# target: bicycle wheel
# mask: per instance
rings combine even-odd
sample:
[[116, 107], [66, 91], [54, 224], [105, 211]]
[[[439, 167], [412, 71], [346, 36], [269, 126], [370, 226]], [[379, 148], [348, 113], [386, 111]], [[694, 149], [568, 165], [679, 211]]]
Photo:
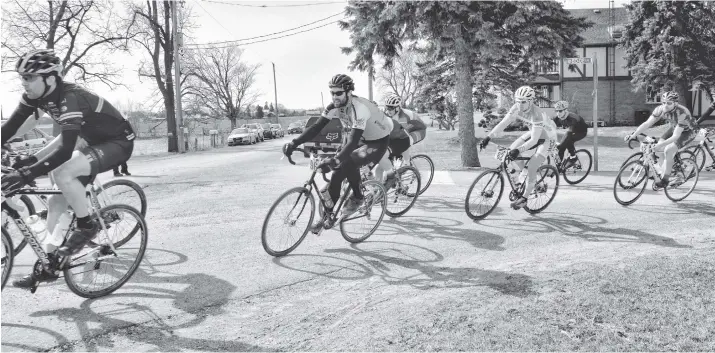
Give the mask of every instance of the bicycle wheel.
[[403, 166], [398, 169], [396, 173], [397, 180], [393, 186], [387, 192], [387, 207], [385, 212], [391, 217], [397, 217], [403, 215], [411, 209], [415, 203], [421, 189], [421, 181], [419, 172], [415, 167], [409, 166]]
[[[310, 191], [303, 187], [295, 187], [282, 194], [274, 203], [269, 210], [263, 224], [261, 236], [263, 248], [270, 255], [276, 257], [285, 256], [294, 250], [303, 240], [306, 236], [313, 221], [315, 213], [315, 202], [314, 197]], [[269, 231], [278, 226], [288, 227], [277, 232], [281, 236], [277, 240], [270, 236]], [[273, 226], [269, 227], [269, 223], [273, 218], [277, 218], [277, 223]], [[299, 222], [300, 217], [307, 214], [307, 222]], [[309, 208], [305, 207], [309, 204]]]
[[[632, 204], [641, 196], [645, 189], [648, 179], [649, 167], [640, 160], [632, 160], [622, 167], [616, 177], [614, 184], [614, 197], [618, 203], [624, 206]], [[625, 191], [619, 197], [619, 190]]]
[[107, 199], [98, 196], [102, 193], [101, 188], [97, 195], [101, 201], [105, 201], [107, 204], [102, 204], [102, 207], [108, 206], [108, 204], [124, 204], [131, 206], [140, 211], [142, 216], [146, 218], [147, 206], [146, 196], [141, 186], [135, 182], [127, 179], [113, 179], [102, 185], [105, 195]]
[[695, 161], [699, 171], [702, 171], [705, 165], [706, 159], [706, 151], [705, 151], [703, 146], [699, 144], [699, 145], [692, 146], [685, 149], [685, 151], [692, 153], [694, 160]]
[[631, 154], [622, 164], [620, 167], [621, 168], [632, 161], [637, 160], [641, 160], [643, 156], [643, 152], [638, 152]]
[[10, 236], [5, 227], [2, 227], [2, 247], [1, 260], [2, 270], [1, 285], [0, 289], [4, 288], [5, 285], [12, 271], [14, 255], [13, 250], [14, 249], [12, 240]]
[[536, 214], [546, 209], [554, 199], [559, 187], [559, 173], [556, 167], [546, 164], [539, 167], [536, 172], [537, 180], [534, 188], [531, 194], [527, 198], [527, 203], [524, 207], [524, 210], [531, 214]]
[[414, 167], [418, 170], [420, 174], [420, 178], [422, 185], [419, 194], [423, 194], [431, 184], [434, 174], [434, 164], [430, 157], [426, 155], [420, 154], [412, 157], [410, 161], [410, 165]]
[[[96, 241], [97, 245], [83, 248], [78, 254], [72, 256], [68, 266], [63, 269], [65, 280], [70, 290], [79, 296], [86, 298], [95, 298], [107, 295], [118, 289], [130, 279], [142, 261], [148, 243], [148, 231], [146, 223], [138, 210], [130, 206], [122, 204], [112, 204], [99, 210], [100, 215], [104, 220], [113, 219], [105, 224], [106, 229], [101, 229]], [[127, 238], [126, 233], [131, 231], [138, 225], [140, 230], [137, 236], [133, 236], [120, 247], [109, 245], [116, 243], [118, 239]]]
[[[476, 220], [483, 219], [495, 209], [501, 198], [504, 188], [504, 179], [502, 174], [497, 170], [489, 170], [479, 174], [470, 187], [466, 195], [464, 207], [467, 214], [471, 219]], [[473, 191], [475, 195], [476, 202], [471, 202]], [[490, 205], [491, 201], [494, 203]]]
[[[370, 237], [378, 227], [384, 217], [387, 206], [387, 198], [386, 192], [382, 183], [372, 180], [363, 182], [362, 187], [363, 194], [365, 198], [364, 204], [352, 215], [340, 221], [340, 231], [345, 240], [352, 243], [359, 243]], [[351, 234], [360, 234], [357, 238]]]
[[577, 159], [575, 163], [563, 171], [563, 176], [566, 182], [572, 185], [577, 184], [581, 182], [587, 177], [590, 172], [592, 165], [592, 158], [591, 153], [585, 149], [581, 149], [576, 151], [575, 156], [576, 154]]
[[676, 202], [681, 201], [690, 195], [696, 186], [699, 179], [699, 171], [698, 166], [695, 160], [691, 158], [680, 159], [679, 163], [675, 163], [669, 184], [665, 186], [664, 190], [667, 197], [672, 201]]
[[[27, 243], [22, 233], [9, 215], [6, 210], [2, 210], [2, 227], [4, 227], [13, 241], [12, 242], [15, 246], [13, 253], [15, 257], [23, 250]], [[20, 206], [24, 206], [24, 210], [18, 212], [23, 219], [25, 219], [31, 215], [36, 214], [36, 210], [32, 201], [27, 195], [20, 195], [19, 198], [15, 198], [20, 202]]]

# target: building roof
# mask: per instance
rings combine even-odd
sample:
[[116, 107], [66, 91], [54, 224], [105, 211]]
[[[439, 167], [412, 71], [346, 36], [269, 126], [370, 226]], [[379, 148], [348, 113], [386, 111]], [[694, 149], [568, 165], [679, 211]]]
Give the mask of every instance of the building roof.
[[[611, 38], [608, 29], [610, 25], [610, 13], [611, 9], [607, 8], [591, 8], [589, 9], [566, 9], [575, 17], [585, 17], [589, 21], [595, 23], [591, 27], [585, 30], [580, 34], [584, 39], [584, 45], [606, 44], [611, 42]], [[622, 7], [613, 8], [616, 25], [625, 25], [628, 21], [628, 14], [626, 9]]]

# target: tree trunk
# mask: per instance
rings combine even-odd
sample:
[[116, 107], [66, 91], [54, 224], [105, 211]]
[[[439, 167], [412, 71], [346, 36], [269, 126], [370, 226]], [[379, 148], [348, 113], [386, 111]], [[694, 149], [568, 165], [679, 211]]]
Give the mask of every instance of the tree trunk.
[[474, 114], [472, 94], [473, 84], [473, 80], [468, 48], [466, 42], [462, 36], [461, 26], [457, 26], [455, 42], [456, 56], [455, 68], [457, 100], [459, 123], [459, 135], [461, 143], [461, 159], [464, 167], [481, 167], [478, 155], [477, 143], [475, 135], [473, 114]]

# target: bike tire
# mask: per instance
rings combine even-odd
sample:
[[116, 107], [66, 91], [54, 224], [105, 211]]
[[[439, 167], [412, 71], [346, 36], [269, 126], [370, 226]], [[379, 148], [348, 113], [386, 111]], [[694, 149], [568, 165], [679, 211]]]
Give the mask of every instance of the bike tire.
[[577, 156], [579, 163], [581, 163], [581, 158], [578, 158], [579, 154], [582, 155], [586, 155], [588, 163], [587, 168], [583, 168], [583, 164], [581, 164], [582, 168], [581, 170], [586, 172], [580, 177], [576, 177], [576, 175], [572, 175], [568, 174], [569, 170], [575, 166], [568, 167], [570, 168], [563, 170], [562, 174], [564, 179], [568, 184], [573, 185], [579, 184], [581, 182], [588, 176], [591, 170], [593, 162], [592, 154], [586, 149], [581, 149], [576, 151], [575, 155]]
[[[409, 166], [404, 166], [399, 168], [396, 172], [396, 177], [400, 178], [400, 181], [406, 175], [410, 173], [413, 175], [417, 183], [417, 187], [414, 192], [406, 192], [402, 195], [411, 198], [410, 202], [405, 208], [392, 212], [389, 208], [390, 202], [393, 197], [400, 197], [395, 195], [397, 192], [397, 187], [399, 183], [397, 183], [389, 190], [387, 190], [387, 202], [388, 206], [385, 211], [386, 214], [391, 217], [398, 217], [403, 215], [411, 209], [414, 205], [419, 195], [419, 191], [421, 190], [421, 180], [419, 172], [415, 167]], [[394, 191], [393, 195], [390, 195], [390, 191]]]
[[[531, 214], [535, 214], [539, 213], [548, 207], [553, 201], [558, 191], [560, 178], [559, 177], [559, 173], [557, 168], [549, 164], [546, 164], [539, 167], [536, 172], [538, 177], [537, 179], [535, 188], [547, 178], [555, 178], [556, 183], [555, 184], [554, 191], [552, 195], [549, 199], [543, 206], [536, 208], [529, 207], [528, 204], [530, 200], [527, 197], [527, 204], [523, 207], [525, 211]], [[521, 185], [525, 187], [525, 183]]]
[[693, 154], [693, 157], [698, 167], [699, 172], [703, 170], [707, 158], [706, 153], [703, 146], [699, 144], [699, 145], [692, 146], [687, 148], [686, 151], [688, 151]]
[[[134, 195], [135, 192], [139, 201], [138, 203], [114, 202], [112, 203], [122, 203], [131, 206], [140, 211], [141, 215], [146, 218], [147, 206], [147, 201], [146, 196], [141, 186], [135, 182], [127, 179], [116, 178], [102, 185], [102, 189], [106, 192], [107, 189], [111, 189], [113, 187], [122, 186], [126, 186], [132, 190]], [[101, 192], [101, 188], [98, 194], [98, 196]]]
[[[37, 213], [34, 205], [32, 201], [28, 195], [20, 195], [19, 201], [23, 203], [27, 210], [27, 215], [20, 215], [24, 217], [32, 215]], [[24, 249], [27, 243], [24, 237], [21, 232], [17, 229], [19, 236], [16, 241], [12, 242], [15, 246], [13, 254], [16, 256]], [[8, 225], [4, 222], [8, 222], [12, 221], [10, 216], [3, 210], [4, 217], [3, 222], [3, 226], [5, 227]]]
[[[371, 210], [374, 205], [381, 204], [381, 211], [376, 223], [370, 230], [359, 237], [354, 237], [349, 234], [345, 228], [346, 221], [340, 221], [340, 228], [341, 234], [345, 240], [351, 243], [359, 243], [364, 241], [370, 237], [377, 229], [381, 223], [387, 210], [387, 199], [386, 191], [382, 183], [374, 180], [369, 180], [362, 183], [363, 194], [367, 195], [366, 190], [370, 189], [372, 194], [372, 205], [367, 205], [368, 201], [367, 196], [364, 207]], [[357, 218], [351, 218], [352, 220]]]
[[699, 179], [699, 171], [697, 163], [693, 158], [686, 158], [679, 161], [682, 166], [678, 167], [682, 169], [684, 164], [690, 164], [693, 169], [691, 173], [695, 175], [683, 176], [686, 180], [690, 180], [695, 179], [694, 184], [690, 188], [686, 194], [681, 197], [676, 197], [672, 192], [672, 188], [668, 185], [664, 186], [664, 191], [666, 195], [671, 201], [676, 202], [682, 201], [686, 198], [692, 193], [696, 186]]
[[[134, 218], [140, 227], [141, 240], [138, 248], [139, 250], [127, 272], [118, 280], [107, 287], [96, 290], [89, 290], [81, 288], [80, 282], [76, 279], [71, 270], [80, 266], [76, 264], [72, 266], [75, 260], [80, 260], [83, 256], [72, 255], [73, 259], [68, 267], [64, 268], [63, 272], [66, 284], [72, 292], [81, 297], [88, 298], [96, 298], [108, 295], [120, 288], [129, 280], [136, 271], [141, 263], [146, 250], [148, 239], [148, 230], [145, 219], [138, 210], [131, 206], [123, 204], [111, 204], [99, 210], [100, 217], [105, 217], [104, 213], [117, 213], [121, 212], [126, 214], [119, 219], [126, 220], [128, 215]], [[99, 243], [100, 250], [92, 250], [95, 251], [111, 251], [111, 247]], [[95, 272], [101, 265], [101, 261], [92, 266]], [[81, 274], [85, 274], [91, 271], [82, 271]], [[115, 250], [121, 247], [115, 246]], [[94, 280], [90, 283], [96, 283]]]
[[[477, 176], [468, 190], [465, 199], [464, 209], [468, 216], [473, 220], [478, 220], [483, 219], [489, 215], [496, 207], [500, 201], [504, 190], [504, 176], [497, 170], [488, 170]], [[482, 213], [472, 212], [472, 209], [470, 201], [471, 195], [475, 188], [479, 180], [486, 177], [490, 177], [485, 186], [480, 192], [482, 196], [486, 191], [486, 187], [494, 180], [499, 183], [499, 190], [496, 196], [496, 201], [486, 212]], [[488, 198], [493, 198], [493, 194]]]
[[[269, 210], [263, 223], [261, 235], [262, 246], [267, 253], [272, 256], [277, 257], [285, 256], [294, 250], [304, 239], [308, 233], [313, 222], [315, 214], [315, 201], [314, 197], [310, 191], [303, 187], [295, 187], [284, 192], [273, 204]], [[305, 210], [305, 202], [310, 202], [309, 218], [306, 226], [296, 241], [286, 249], [280, 250], [273, 249], [269, 244], [267, 231], [271, 217], [280, 203], [289, 196], [294, 193], [298, 193], [305, 197], [304, 205], [299, 206], [301, 195], [297, 200], [294, 207], [301, 207], [300, 214], [301, 216]]]
[[[426, 155], [422, 154], [414, 155], [410, 160], [410, 165], [418, 169], [420, 173], [420, 179], [423, 184], [419, 193], [421, 195], [426, 191], [431, 184], [434, 176], [434, 164], [430, 157]], [[429, 171], [428, 175], [424, 175], [422, 171], [421, 172], [419, 168], [415, 167], [414, 161], [415, 159], [420, 160], [424, 160], [429, 166]]]
[[2, 274], [0, 290], [4, 288], [11, 274], [14, 262], [13, 243], [11, 238], [9, 234], [3, 226], [2, 228], [2, 249], [3, 255], [1, 260], [2, 264]]
[[[648, 181], [649, 167], [640, 160], [632, 160], [621, 168], [615, 179], [613, 190], [614, 197], [619, 204], [623, 206], [627, 206], [632, 204], [640, 198], [644, 191]], [[621, 175], [624, 173], [632, 173], [637, 170], [640, 175], [642, 169], [643, 175], [638, 177], [632, 187], [629, 187], [621, 182]], [[629, 200], [619, 198], [617, 191], [619, 187], [625, 190], [626, 188], [630, 189], [639, 190], [636, 196]]]

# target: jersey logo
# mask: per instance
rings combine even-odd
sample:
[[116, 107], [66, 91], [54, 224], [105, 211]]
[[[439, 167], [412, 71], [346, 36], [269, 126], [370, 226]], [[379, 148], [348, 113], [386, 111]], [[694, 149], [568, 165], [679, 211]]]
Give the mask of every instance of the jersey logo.
[[332, 141], [338, 139], [338, 133], [329, 133], [326, 135], [326, 139], [330, 141]]

